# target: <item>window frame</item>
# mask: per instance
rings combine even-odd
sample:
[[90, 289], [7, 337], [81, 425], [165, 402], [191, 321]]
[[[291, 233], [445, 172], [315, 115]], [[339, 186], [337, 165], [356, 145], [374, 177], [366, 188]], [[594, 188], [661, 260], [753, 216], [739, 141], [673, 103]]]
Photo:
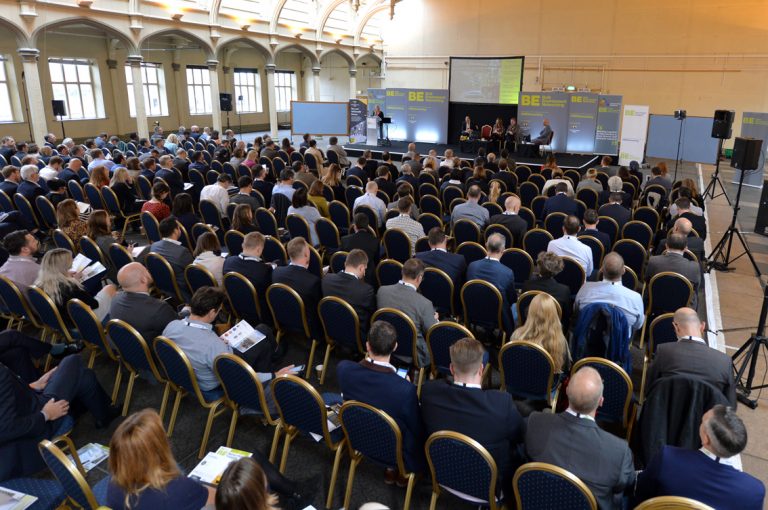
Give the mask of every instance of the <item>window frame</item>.
[[[0, 123], [12, 123], [17, 121], [16, 116], [16, 109], [14, 103], [14, 97], [12, 94], [12, 77], [10, 72], [12, 69], [12, 61], [7, 55], [0, 55]], [[2, 97], [7, 98], [7, 104], [3, 105]], [[7, 118], [2, 117], [6, 110], [7, 106]]]
[[[142, 86], [144, 98], [145, 110], [146, 117], [165, 117], [169, 116], [169, 111], [167, 97], [167, 92], [164, 69], [162, 63], [148, 62], [142, 62], [140, 66], [142, 74]], [[126, 63], [125, 68], [129, 107], [129, 115], [132, 119], [136, 117], [135, 105], [133, 87], [133, 76], [132, 67]], [[159, 102], [159, 114], [151, 107], [150, 98], [154, 88]], [[149, 72], [151, 69], [155, 75], [155, 81], [153, 84], [149, 79]]]
[[[48, 57], [48, 69], [53, 99], [65, 101], [67, 115], [61, 119], [73, 121], [101, 119], [105, 118], [104, 108], [100, 85], [100, 79], [97, 65], [94, 60], [80, 57]], [[60, 73], [61, 79], [54, 79], [54, 68], [58, 64]], [[81, 75], [82, 70], [87, 70], [88, 81], [84, 81]], [[76, 97], [72, 97], [75, 90], [77, 91]], [[74, 65], [74, 69], [66, 67]], [[74, 105], [78, 109], [72, 109]], [[73, 75], [76, 79], [72, 79]]]
[[[258, 68], [242, 68], [238, 67], [233, 69], [233, 83], [234, 97], [237, 114], [263, 113], [263, 106], [261, 77]], [[238, 79], [249, 75], [254, 76], [253, 84], [249, 83], [244, 84]], [[238, 99], [241, 95], [244, 99], [242, 101]], [[239, 108], [243, 105], [243, 109]]]
[[[211, 95], [210, 74], [209, 69], [205, 66], [199, 65], [186, 65], [185, 70], [189, 115], [213, 115], [213, 108]], [[200, 71], [200, 82], [197, 82], [195, 78], [196, 71]], [[201, 101], [203, 106], [202, 110], [199, 109], [200, 101]]]
[[[291, 111], [291, 102], [297, 100], [298, 100], [298, 93], [296, 72], [292, 70], [275, 70], [274, 75], [275, 82], [276, 108], [276, 113], [287, 112]], [[290, 84], [280, 83], [288, 78], [290, 78]], [[290, 95], [286, 98], [288, 89], [290, 91]]]

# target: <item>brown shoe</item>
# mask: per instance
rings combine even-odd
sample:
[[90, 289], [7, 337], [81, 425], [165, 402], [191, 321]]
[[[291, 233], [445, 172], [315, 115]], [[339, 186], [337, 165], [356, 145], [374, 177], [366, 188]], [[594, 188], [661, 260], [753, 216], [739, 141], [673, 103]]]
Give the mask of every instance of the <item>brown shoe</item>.
[[399, 487], [403, 488], [407, 486], [408, 484], [408, 480], [410, 480], [406, 477], [401, 476], [400, 477], [399, 472], [396, 477], [396, 485]]
[[384, 480], [386, 485], [392, 485], [396, 483], [398, 476], [398, 474], [396, 470], [390, 468], [386, 468], [385, 473]]

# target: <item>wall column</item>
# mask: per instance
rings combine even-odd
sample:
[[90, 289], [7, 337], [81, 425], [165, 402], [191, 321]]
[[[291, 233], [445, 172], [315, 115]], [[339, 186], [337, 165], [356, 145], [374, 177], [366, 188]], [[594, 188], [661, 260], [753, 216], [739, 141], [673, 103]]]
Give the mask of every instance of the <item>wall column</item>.
[[178, 125], [185, 125], [185, 127], [189, 128], [183, 120], [184, 116], [185, 108], [184, 96], [182, 92], [183, 88], [182, 82], [180, 79], [181, 64], [175, 62], [172, 63], [173, 77], [173, 88], [166, 86], [166, 90], [174, 90], [175, 92], [177, 113]]
[[313, 96], [312, 101], [320, 101], [320, 77], [321, 67], [312, 67], [313, 79]]
[[39, 50], [34, 48], [21, 48], [17, 50], [23, 64], [24, 82], [29, 105], [28, 120], [34, 140], [41, 148], [44, 143], [44, 138], [48, 130], [46, 122], [46, 112], [42, 92], [38, 66]]
[[122, 111], [119, 110], [118, 102], [118, 98], [121, 98], [124, 91], [120, 91], [120, 89], [117, 72], [118, 62], [114, 59], [110, 58], [106, 60], [106, 64], [109, 70], [110, 78], [112, 85], [112, 104], [115, 120], [116, 134], [123, 133], [132, 129], [132, 128], [125, 129], [124, 115]]
[[357, 95], [357, 86], [356, 77], [357, 69], [349, 69], [350, 81], [350, 86], [349, 99], [355, 99]]
[[209, 70], [210, 78], [211, 103], [212, 107], [212, 116], [213, 118], [212, 123], [213, 129], [219, 131], [219, 133], [223, 135], [220, 104], [220, 96], [219, 81], [217, 69], [219, 64], [218, 60], [208, 60], [207, 65]]
[[141, 67], [143, 60], [143, 56], [139, 55], [128, 55], [127, 62], [131, 68], [133, 85], [133, 91], [136, 117], [137, 131], [139, 138], [149, 138], [149, 134], [143, 88], [143, 79]]
[[275, 76], [276, 64], [266, 64], [267, 89], [269, 116], [270, 131], [272, 138], [276, 139], [278, 135], [278, 126], [276, 106], [275, 81]]

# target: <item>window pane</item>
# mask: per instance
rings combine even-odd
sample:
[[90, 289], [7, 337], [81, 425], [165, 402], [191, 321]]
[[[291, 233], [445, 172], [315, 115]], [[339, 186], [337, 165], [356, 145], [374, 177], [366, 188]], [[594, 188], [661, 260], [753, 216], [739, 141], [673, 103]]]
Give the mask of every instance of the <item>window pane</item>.
[[157, 86], [149, 86], [149, 104], [151, 105], [150, 109], [151, 109], [153, 115], [160, 115], [162, 114], [160, 102], [159, 92]]
[[77, 66], [78, 74], [78, 78], [80, 82], [85, 83], [91, 83], [91, 77], [89, 65], [81, 64]]
[[51, 82], [63, 82], [63, 75], [61, 67], [61, 64], [55, 63], [49, 63], [49, 67], [51, 75]]
[[9, 93], [7, 83], [3, 83], [0, 89], [0, 121], [12, 121], [13, 119], [12, 111]]
[[58, 100], [62, 100], [66, 101], [67, 100], [65, 88], [64, 84], [53, 84], [52, 86], [54, 99]]
[[[66, 84], [67, 97], [67, 101], [69, 109], [68, 114], [69, 118], [82, 118], [83, 114], [80, 96], [80, 90], [78, 84]], [[65, 69], [65, 75], [66, 73], [66, 67]]]
[[92, 85], [88, 84], [83, 84], [85, 85], [81, 85], [81, 94], [84, 113], [84, 118], [97, 118], [94, 94]]
[[147, 69], [147, 82], [151, 84], [156, 84], [157, 82], [157, 69], [155, 68], [151, 68]]
[[134, 94], [133, 90], [133, 86], [129, 84], [127, 88], [127, 97], [129, 105], [129, 116], [134, 117], [136, 116], [136, 108]]
[[72, 64], [64, 64], [62, 65], [64, 72], [64, 79], [68, 82], [77, 82], [77, 73], [76, 66]]
[[7, 61], [4, 59], [0, 58], [0, 81], [6, 81], [6, 66], [5, 68]]
[[131, 67], [127, 65], [125, 66], [126, 82], [128, 85], [132, 85], [133, 81], [133, 77]]

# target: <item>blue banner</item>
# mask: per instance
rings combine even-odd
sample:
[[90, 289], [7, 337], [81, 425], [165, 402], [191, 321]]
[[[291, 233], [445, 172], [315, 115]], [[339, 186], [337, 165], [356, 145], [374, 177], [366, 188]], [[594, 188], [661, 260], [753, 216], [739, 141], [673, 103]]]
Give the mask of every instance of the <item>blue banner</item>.
[[595, 136], [597, 124], [598, 102], [598, 95], [590, 93], [570, 93], [569, 98], [568, 129], [566, 146], [568, 152], [581, 153], [590, 153], [594, 152], [595, 142]]

